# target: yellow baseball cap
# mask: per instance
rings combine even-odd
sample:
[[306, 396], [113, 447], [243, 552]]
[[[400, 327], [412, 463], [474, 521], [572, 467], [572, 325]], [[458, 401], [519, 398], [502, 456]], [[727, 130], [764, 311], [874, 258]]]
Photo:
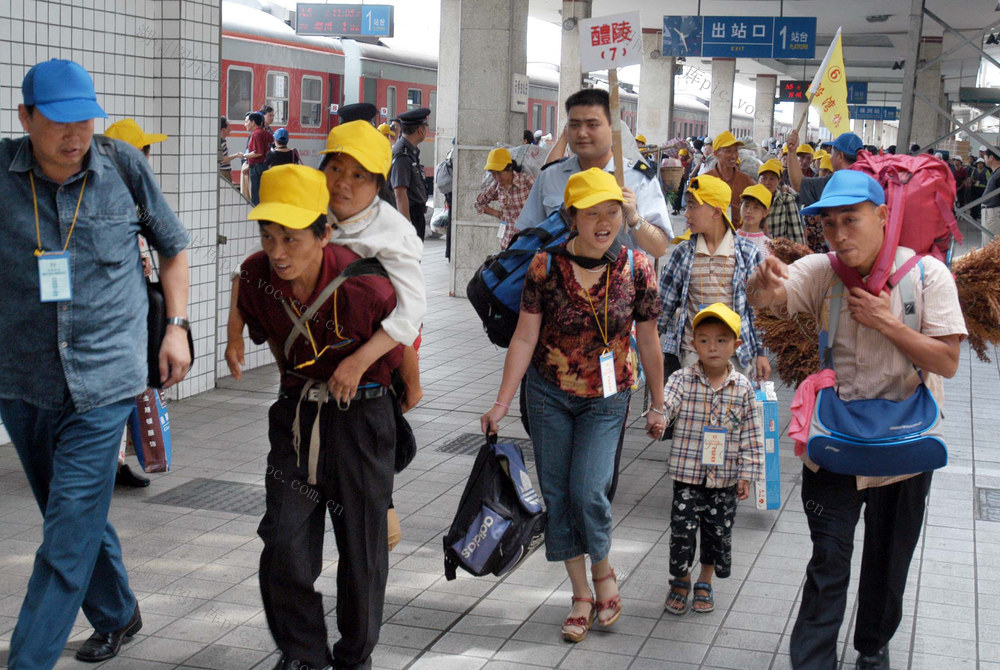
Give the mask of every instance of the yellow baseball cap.
[[814, 148], [809, 144], [805, 143], [798, 146], [796, 150], [796, 154], [807, 154], [811, 156], [814, 155]]
[[783, 155], [787, 155], [788, 151], [788, 147], [786, 143], [785, 145], [783, 145], [781, 153]]
[[644, 135], [640, 134], [635, 136], [635, 139], [637, 143], [643, 143], [643, 144], [647, 143], [646, 137]]
[[584, 209], [609, 200], [624, 202], [623, 192], [616, 181], [614, 175], [595, 167], [572, 175], [567, 182], [564, 193], [564, 203], [567, 208], [572, 207], [579, 209]]
[[156, 133], [146, 133], [133, 118], [126, 118], [114, 123], [105, 130], [105, 136], [111, 138], [124, 141], [140, 150], [145, 146], [165, 141], [168, 137], [166, 134]]
[[824, 157], [828, 157], [831, 155], [824, 149], [821, 148], [814, 151], [813, 156], [814, 160], [820, 160]]
[[387, 137], [392, 134], [392, 130], [390, 126], [385, 123], [381, 123], [377, 128], [378, 131]]
[[513, 162], [513, 160], [509, 150], [503, 147], [499, 147], [490, 151], [484, 170], [491, 171], [502, 171]]
[[758, 177], [765, 172], [773, 172], [780, 177], [784, 169], [784, 168], [779, 160], [772, 158], [764, 162], [758, 170]]
[[834, 173], [831, 157], [828, 155], [821, 157], [820, 166], [820, 170], [827, 170]]
[[363, 120], [357, 120], [335, 126], [329, 133], [326, 143], [326, 148], [320, 154], [343, 153], [355, 159], [367, 171], [387, 178], [390, 170], [392, 155], [392, 148], [385, 142], [385, 138], [370, 122]]
[[[260, 203], [248, 213], [248, 220], [267, 221], [279, 224], [287, 228], [301, 230], [309, 227], [322, 214], [327, 214], [330, 196], [324, 173], [311, 167], [294, 164], [286, 164], [270, 168], [261, 175], [260, 190]], [[366, 121], [359, 121], [374, 129]], [[380, 136], [378, 141], [385, 142]]]
[[716, 317], [723, 321], [733, 332], [738, 339], [740, 336], [741, 320], [740, 316], [729, 307], [722, 303], [714, 303], [699, 311], [695, 316], [692, 322], [692, 329], [697, 328], [700, 322], [708, 317]]
[[688, 184], [687, 193], [691, 194], [699, 204], [706, 204], [721, 209], [723, 218], [731, 228], [735, 229], [727, 213], [727, 208], [731, 206], [732, 192], [731, 187], [723, 180], [710, 175], [700, 175], [691, 179]]
[[685, 148], [681, 148], [678, 153], [679, 156], [685, 156], [689, 155], [689, 151]]
[[713, 149], [716, 150], [734, 145], [739, 146], [744, 146], [744, 143], [736, 139], [731, 132], [727, 130], [721, 133], [715, 137], [712, 143]]
[[772, 194], [763, 184], [755, 184], [746, 188], [745, 188], [741, 194], [741, 198], [751, 198], [760, 202], [768, 210], [772, 201]]

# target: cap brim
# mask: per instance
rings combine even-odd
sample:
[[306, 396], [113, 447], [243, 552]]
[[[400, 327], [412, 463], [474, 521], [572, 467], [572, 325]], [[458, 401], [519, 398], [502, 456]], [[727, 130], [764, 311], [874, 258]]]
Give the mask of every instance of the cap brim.
[[253, 208], [248, 215], [248, 220], [265, 221], [276, 223], [288, 228], [300, 230], [307, 228], [322, 214], [327, 213], [309, 210], [285, 203], [270, 202], [260, 204]]
[[501, 165], [488, 163], [484, 168], [484, 170], [489, 171], [502, 171], [506, 168], [509, 163]]
[[624, 202], [623, 198], [604, 192], [596, 192], [588, 195], [573, 203], [573, 206], [578, 209], [585, 209], [606, 201], [612, 201]]
[[49, 120], [59, 123], [72, 123], [99, 118], [108, 118], [107, 114], [94, 100], [86, 99], [71, 99], [36, 105], [36, 109]]
[[823, 198], [812, 205], [802, 209], [802, 215], [812, 215], [821, 213], [825, 209], [840, 207], [857, 204], [862, 202], [871, 201], [868, 197], [853, 195], [844, 195], [840, 196], [831, 196], [827, 198]]
[[169, 137], [165, 134], [159, 133], [148, 133], [144, 135], [144, 140], [146, 145], [158, 143], [165, 141]]

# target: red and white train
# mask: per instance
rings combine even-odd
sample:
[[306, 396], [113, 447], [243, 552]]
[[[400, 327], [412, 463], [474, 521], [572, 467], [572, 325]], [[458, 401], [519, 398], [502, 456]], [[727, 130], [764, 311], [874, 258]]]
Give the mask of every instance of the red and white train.
[[[323, 148], [327, 134], [337, 122], [336, 107], [344, 103], [345, 55], [339, 39], [297, 35], [289, 25], [269, 13], [227, 0], [222, 3], [221, 112], [233, 128], [230, 144], [236, 148], [247, 140], [242, 121], [247, 112], [270, 104], [275, 110], [274, 126], [287, 128], [292, 144], [303, 157], [315, 156]], [[432, 58], [378, 45], [358, 43], [361, 53], [360, 99], [377, 105], [383, 122], [408, 109], [425, 106], [432, 110], [429, 121], [432, 137], [435, 126], [437, 62]], [[558, 75], [535, 71], [530, 80], [528, 126], [557, 136]], [[692, 95], [676, 95], [673, 135], [700, 136], [707, 134], [708, 107]], [[622, 89], [620, 96], [623, 122], [635, 133], [638, 95]], [[733, 114], [733, 134], [746, 137], [752, 133], [753, 117]]]

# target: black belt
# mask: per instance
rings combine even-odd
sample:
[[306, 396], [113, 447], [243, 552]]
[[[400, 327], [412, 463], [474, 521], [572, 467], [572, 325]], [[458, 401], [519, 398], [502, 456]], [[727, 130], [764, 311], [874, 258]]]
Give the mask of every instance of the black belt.
[[[378, 386], [359, 388], [356, 394], [351, 398], [351, 402], [373, 399], [385, 396], [388, 392], [388, 387], [383, 385]], [[292, 388], [280, 387], [278, 395], [279, 399], [286, 399], [299, 400], [301, 392], [300, 388]], [[319, 389], [315, 388], [310, 390], [305, 400], [313, 402], [317, 401]]]

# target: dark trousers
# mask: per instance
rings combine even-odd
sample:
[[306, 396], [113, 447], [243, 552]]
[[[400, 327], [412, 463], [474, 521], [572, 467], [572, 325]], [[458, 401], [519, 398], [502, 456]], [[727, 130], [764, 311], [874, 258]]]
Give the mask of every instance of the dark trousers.
[[250, 196], [252, 204], [256, 206], [260, 203], [260, 184], [262, 175], [266, 168], [264, 164], [260, 163], [261, 164], [251, 164], [249, 167], [249, 171], [248, 175], [250, 179]]
[[853, 645], [861, 654], [872, 655], [887, 644], [897, 629], [902, 615], [902, 601], [910, 562], [922, 528], [926, 498], [931, 482], [930, 471], [888, 486], [857, 490], [855, 477], [823, 471], [815, 472], [803, 467], [802, 497], [813, 545], [813, 553], [807, 569], [802, 602], [790, 641], [791, 660], [794, 668], [822, 669], [835, 668], [837, 664], [837, 638], [846, 606], [855, 528], [864, 504], [865, 534], [858, 598], [858, 611]]
[[[716, 577], [725, 578], [730, 577], [732, 560], [732, 529], [737, 507], [737, 487], [715, 488], [674, 481], [672, 504], [669, 569], [672, 577], [685, 579], [693, 568], [696, 545], [700, 544], [700, 559], [701, 565], [713, 565]], [[697, 538], [700, 530], [700, 543]]]
[[301, 403], [301, 457], [297, 460], [292, 441], [292, 428], [297, 400], [281, 399], [269, 411], [270, 449], [266, 474], [266, 511], [257, 532], [264, 542], [259, 575], [263, 603], [268, 624], [279, 649], [289, 658], [319, 668], [330, 664], [322, 595], [313, 588], [322, 568], [325, 515], [330, 514], [339, 554], [337, 578], [337, 623], [341, 638], [333, 647], [333, 662], [336, 668], [367, 668], [379, 636], [388, 570], [387, 515], [393, 483], [395, 427], [389, 396], [353, 402], [343, 412], [332, 402], [323, 406], [321, 421], [321, 446], [316, 487], [306, 484], [309, 438], [317, 405], [311, 402]]
[[418, 203], [411, 201], [409, 202], [410, 214], [410, 220], [419, 238], [424, 241], [425, 235], [425, 226], [426, 228], [425, 215], [426, 203]]

